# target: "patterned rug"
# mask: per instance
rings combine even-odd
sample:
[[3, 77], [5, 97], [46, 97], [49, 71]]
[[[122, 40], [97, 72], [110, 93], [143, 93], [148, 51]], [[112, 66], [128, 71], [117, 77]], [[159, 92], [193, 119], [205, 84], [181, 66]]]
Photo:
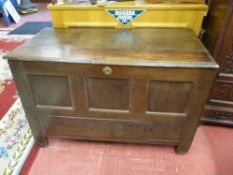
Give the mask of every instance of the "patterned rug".
[[10, 51], [29, 39], [34, 36], [30, 35], [22, 35], [18, 36], [14, 35], [7, 35], [7, 32], [0, 32], [0, 174], [7, 175], [13, 175], [19, 174], [21, 168], [32, 147], [34, 141], [31, 134], [22, 106], [17, 94], [14, 82], [8, 66], [7, 61], [2, 59], [2, 56], [9, 51]]

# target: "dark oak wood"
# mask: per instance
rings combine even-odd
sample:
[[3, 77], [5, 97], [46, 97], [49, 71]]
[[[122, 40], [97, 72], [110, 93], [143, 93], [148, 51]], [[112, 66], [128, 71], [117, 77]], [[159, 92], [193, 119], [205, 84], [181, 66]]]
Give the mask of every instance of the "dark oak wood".
[[206, 23], [206, 29], [207, 33], [206, 37], [205, 44], [210, 51], [214, 58], [220, 66], [220, 68], [207, 104], [202, 118], [202, 122], [210, 124], [217, 124], [227, 126], [233, 126], [233, 0], [212, 0], [210, 4], [211, 4], [210, 9]]
[[47, 143], [47, 137], [51, 136], [77, 139], [160, 144], [169, 144], [177, 146], [176, 152], [181, 153], [187, 152], [192, 142], [199, 120], [201, 112], [205, 104], [218, 67], [204, 47], [191, 30], [185, 29], [142, 29], [126, 30], [104, 29], [46, 29], [31, 40], [4, 56], [9, 62], [32, 132], [37, 143], [42, 146]]
[[48, 29], [43, 31], [21, 47], [16, 48], [13, 52], [9, 53], [5, 58], [10, 58], [11, 60], [30, 61], [44, 61], [51, 62], [96, 64], [113, 65], [146, 66], [152, 67], [156, 66], [177, 67], [211, 67], [217, 66], [213, 63], [212, 59], [201, 44], [199, 40], [191, 30], [183, 29], [145, 29], [127, 30], [99, 29], [83, 28], [78, 30], [74, 29], [66, 30], [62, 29], [50, 30]]

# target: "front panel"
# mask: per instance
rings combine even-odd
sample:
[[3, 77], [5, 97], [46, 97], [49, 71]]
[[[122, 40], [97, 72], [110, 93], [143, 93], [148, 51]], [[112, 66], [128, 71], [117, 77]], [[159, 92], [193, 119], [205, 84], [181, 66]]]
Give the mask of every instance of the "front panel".
[[[28, 91], [28, 97], [32, 103], [30, 107], [37, 113], [33, 116], [38, 119], [42, 131], [45, 135], [96, 140], [152, 143], [163, 142], [178, 143], [181, 137], [183, 127], [189, 122], [195, 113], [201, 109], [201, 105], [196, 108], [196, 102], [200, 101], [202, 97], [198, 92], [203, 85], [204, 79], [201, 79], [203, 72], [197, 69], [152, 68], [140, 67], [114, 66], [107, 66], [112, 70], [105, 72], [106, 65], [92, 65], [49, 63], [29, 63], [25, 62], [22, 64], [14, 63], [22, 71], [18, 71], [18, 80], [25, 84], [25, 91]], [[23, 98], [22, 103], [26, 103]]]
[[34, 97], [33, 96], [36, 105], [43, 106], [71, 107], [72, 106], [68, 82], [68, 77], [66, 76], [61, 76], [41, 75], [37, 75], [29, 74], [27, 77], [32, 89]]
[[190, 97], [194, 83], [195, 82], [176, 81], [172, 82], [168, 81], [155, 81], [153, 80], [149, 82], [149, 94], [148, 107], [148, 111], [152, 112], [173, 113], [185, 113], [186, 109], [187, 103]]
[[104, 109], [111, 110], [129, 110], [129, 104], [130, 84], [130, 80], [126, 79], [121, 79], [101, 78], [87, 78], [86, 80], [88, 100], [88, 104], [89, 110], [102, 110], [100, 109], [106, 110]]

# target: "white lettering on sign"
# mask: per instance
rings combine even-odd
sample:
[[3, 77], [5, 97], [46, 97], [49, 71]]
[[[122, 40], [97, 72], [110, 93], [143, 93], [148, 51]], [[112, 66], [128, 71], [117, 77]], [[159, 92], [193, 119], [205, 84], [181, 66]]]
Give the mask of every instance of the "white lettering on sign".
[[129, 16], [135, 15], [135, 11], [131, 10], [127, 10], [123, 11], [121, 10], [116, 10], [115, 13], [115, 15], [131, 15]]

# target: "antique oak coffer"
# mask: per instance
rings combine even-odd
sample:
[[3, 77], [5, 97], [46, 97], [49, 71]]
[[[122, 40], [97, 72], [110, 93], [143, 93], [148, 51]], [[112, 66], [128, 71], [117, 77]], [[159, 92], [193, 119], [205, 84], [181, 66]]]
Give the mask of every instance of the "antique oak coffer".
[[128, 30], [83, 28], [79, 29], [45, 29], [32, 39], [5, 56], [9, 63], [29, 123], [36, 142], [41, 146], [47, 145], [48, 137], [57, 137], [77, 139], [137, 143], [166, 144], [175, 145], [177, 153], [185, 153], [190, 147], [198, 125], [201, 112], [205, 104], [218, 67], [206, 50], [192, 31], [188, 29], [157, 29], [149, 28]]

